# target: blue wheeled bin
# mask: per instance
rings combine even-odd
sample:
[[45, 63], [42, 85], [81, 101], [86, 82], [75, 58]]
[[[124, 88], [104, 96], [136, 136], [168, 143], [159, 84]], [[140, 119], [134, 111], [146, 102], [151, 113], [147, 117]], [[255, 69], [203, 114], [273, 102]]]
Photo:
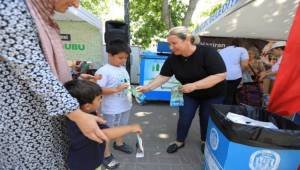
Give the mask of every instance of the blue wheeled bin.
[[[165, 54], [159, 54], [154, 52], [146, 51], [144, 52], [143, 52], [141, 56], [140, 69], [140, 85], [145, 85], [149, 83], [151, 81], [158, 75], [159, 75], [161, 68], [168, 56]], [[148, 92], [145, 93], [145, 100], [169, 101], [170, 99], [171, 94], [170, 92], [172, 87], [177, 86], [179, 83], [173, 76], [168, 82], [164, 84], [160, 87], [152, 91]]]
[[[213, 111], [210, 116], [207, 131], [207, 136], [205, 148], [205, 170], [294, 170], [300, 169], [300, 126], [289, 120], [263, 110], [263, 109], [240, 106], [220, 105], [213, 105]], [[270, 122], [278, 128], [268, 128], [250, 125], [235, 123], [229, 120], [226, 116], [229, 112], [248, 117], [252, 119], [264, 122]]]

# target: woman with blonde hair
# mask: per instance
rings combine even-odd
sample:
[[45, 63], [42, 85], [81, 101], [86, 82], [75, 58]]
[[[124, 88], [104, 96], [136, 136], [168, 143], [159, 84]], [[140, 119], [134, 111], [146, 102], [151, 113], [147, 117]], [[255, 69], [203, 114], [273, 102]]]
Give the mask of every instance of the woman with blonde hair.
[[[163, 65], [159, 75], [154, 80], [148, 84], [137, 88], [140, 92], [146, 92], [154, 89], [166, 82], [174, 75], [178, 81], [182, 84], [182, 88], [180, 89], [183, 93], [184, 105], [179, 107], [179, 119], [177, 125], [177, 140], [168, 146], [167, 151], [169, 153], [173, 153], [184, 146], [184, 143], [196, 111], [199, 106], [199, 110], [201, 133], [201, 139], [204, 143], [206, 139], [206, 133], [209, 115], [212, 111], [211, 108], [211, 104], [218, 104], [223, 103], [225, 92], [225, 84], [226, 70], [225, 65], [220, 55], [215, 49], [205, 46], [199, 45], [200, 40], [199, 37], [191, 34], [186, 27], [179, 26], [181, 27], [175, 27], [170, 30], [167, 36], [167, 40], [172, 51], [172, 55], [167, 59]], [[202, 143], [201, 148], [203, 153], [204, 148], [204, 144]]]
[[59, 27], [52, 18], [54, 11], [65, 12], [69, 6], [79, 7], [79, 0], [0, 0], [0, 90], [1, 94], [0, 107], [0, 169], [44, 169], [59, 170], [66, 169], [67, 141], [65, 131], [64, 121], [66, 117], [74, 121], [84, 135], [97, 142], [102, 142], [108, 139], [99, 128], [97, 123], [104, 123], [102, 118], [86, 113], [80, 110], [78, 102], [67, 91], [62, 84], [72, 79], [64, 57], [64, 53], [62, 44], [59, 34]]

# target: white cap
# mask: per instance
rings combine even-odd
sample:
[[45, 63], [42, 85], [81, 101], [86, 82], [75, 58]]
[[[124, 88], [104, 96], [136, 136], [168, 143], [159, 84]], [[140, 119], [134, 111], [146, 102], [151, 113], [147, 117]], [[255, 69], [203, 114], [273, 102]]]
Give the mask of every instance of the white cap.
[[280, 47], [285, 47], [286, 45], [286, 41], [278, 41], [274, 43], [273, 42], [271, 49], [269, 50]]

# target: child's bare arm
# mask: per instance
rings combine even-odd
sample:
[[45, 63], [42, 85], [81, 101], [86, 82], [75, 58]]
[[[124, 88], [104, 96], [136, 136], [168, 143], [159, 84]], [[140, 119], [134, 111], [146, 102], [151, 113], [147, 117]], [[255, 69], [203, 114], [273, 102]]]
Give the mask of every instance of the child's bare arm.
[[141, 126], [138, 124], [131, 124], [133, 125], [129, 125], [116, 127], [111, 128], [103, 129], [102, 130], [104, 133], [109, 139], [110, 140], [114, 140], [112, 139], [118, 138], [130, 133], [141, 133], [142, 131]]

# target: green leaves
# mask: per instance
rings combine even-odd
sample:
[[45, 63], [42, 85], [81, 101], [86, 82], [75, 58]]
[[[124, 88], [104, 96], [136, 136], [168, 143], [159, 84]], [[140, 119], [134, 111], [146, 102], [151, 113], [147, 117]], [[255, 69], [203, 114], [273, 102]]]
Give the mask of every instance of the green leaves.
[[[132, 35], [132, 40], [133, 44], [139, 45], [146, 49], [152, 43], [156, 43], [160, 39], [164, 39], [167, 33], [168, 29], [162, 17], [162, 7], [163, 1], [161, 0], [131, 0], [130, 3], [130, 17], [131, 23], [130, 28]], [[178, 26], [182, 24], [183, 19], [187, 10], [187, 5], [183, 4], [183, 2], [179, 0], [171, 0], [169, 3], [170, 15], [170, 19], [174, 26]]]
[[205, 11], [202, 13], [200, 14], [203, 16], [209, 16], [213, 14], [220, 8], [221, 8], [224, 3], [222, 2], [217, 4], [212, 8], [210, 9]]
[[86, 9], [90, 12], [96, 16], [100, 19], [101, 19], [103, 13], [105, 13], [105, 8], [107, 12], [108, 12], [108, 10], [107, 6], [105, 7], [105, 3], [101, 3], [99, 2], [103, 0], [81, 0], [80, 2], [82, 7]]
[[[189, 5], [184, 3], [183, 0], [168, 0], [168, 7], [169, 11], [164, 11], [168, 18], [163, 18], [163, 0], [130, 0], [130, 22], [131, 44], [138, 45], [145, 49], [151, 45], [155, 45], [159, 39], [160, 40], [165, 39], [167, 33], [171, 26], [175, 26], [186, 25], [192, 27], [196, 27], [191, 24], [190, 18], [186, 19], [187, 22], [183, 23], [185, 16], [189, 13], [191, 17], [191, 11], [193, 14], [195, 8], [189, 9]], [[110, 5], [112, 2], [118, 5], [123, 6], [124, 4], [124, 0], [81, 0], [81, 5], [92, 13], [100, 18], [104, 22], [107, 17], [110, 13]], [[222, 5], [220, 4], [213, 9], [205, 12], [204, 14], [207, 15], [212, 13]], [[193, 4], [192, 6], [196, 6], [198, 0], [189, 0], [189, 2]], [[172, 24], [167, 24], [167, 22], [170, 23]]]

